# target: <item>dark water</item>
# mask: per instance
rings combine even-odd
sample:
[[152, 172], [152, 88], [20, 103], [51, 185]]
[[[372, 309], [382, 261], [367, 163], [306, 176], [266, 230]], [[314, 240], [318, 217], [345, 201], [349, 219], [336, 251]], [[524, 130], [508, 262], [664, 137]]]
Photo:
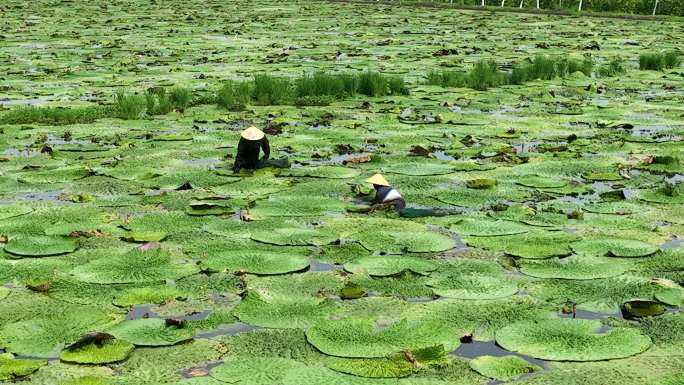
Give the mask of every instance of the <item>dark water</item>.
[[230, 336], [262, 329], [261, 327], [251, 325], [240, 322], [236, 322], [236, 323], [224, 325], [221, 325], [215, 329], [210, 331], [196, 334], [195, 338], [205, 339], [214, 337], [227, 335]]
[[682, 240], [678, 239], [671, 239], [666, 242], [659, 247], [663, 250], [679, 248], [682, 244]]
[[181, 377], [186, 378], [203, 377], [208, 376], [210, 371], [214, 368], [224, 363], [222, 360], [210, 362], [204, 365], [198, 366], [192, 368], [184, 369], [178, 372]]
[[338, 264], [333, 264], [320, 261], [312, 258], [310, 261], [310, 265], [307, 271], [308, 272], [330, 271], [335, 270], [342, 270], [344, 265]]
[[546, 367], [547, 361], [542, 360], [518, 353], [508, 351], [497, 345], [495, 341], [490, 341], [484, 342], [478, 341], [474, 341], [471, 343], [461, 343], [459, 348], [449, 353], [449, 355], [470, 358], [474, 358], [486, 355], [498, 357], [512, 355], [522, 358], [531, 363], [544, 368]]

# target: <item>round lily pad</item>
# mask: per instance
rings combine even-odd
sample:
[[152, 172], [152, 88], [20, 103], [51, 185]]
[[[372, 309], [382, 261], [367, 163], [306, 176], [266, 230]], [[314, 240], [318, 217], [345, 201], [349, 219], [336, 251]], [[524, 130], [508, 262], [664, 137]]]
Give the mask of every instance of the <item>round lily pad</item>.
[[154, 286], [150, 287], [131, 288], [120, 291], [113, 301], [116, 306], [125, 307], [138, 304], [162, 304], [166, 302], [169, 302], [183, 296], [183, 294], [178, 288], [167, 286]]
[[18, 204], [11, 204], [7, 205], [0, 205], [0, 220], [2, 220], [27, 214], [33, 211], [31, 207]]
[[168, 346], [192, 339], [194, 335], [194, 329], [179, 327], [175, 325], [168, 325], [164, 319], [156, 318], [129, 320], [120, 323], [109, 329], [108, 332], [117, 338], [131, 343], [137, 346]]
[[383, 171], [390, 173], [397, 174], [418, 176], [441, 175], [448, 174], [454, 171], [454, 168], [447, 163], [423, 162], [417, 162], [394, 162], [391, 164], [383, 167]]
[[0, 356], [0, 381], [11, 380], [20, 377], [26, 376], [36, 371], [42, 366], [47, 364], [47, 360], [21, 359], [16, 359], [9, 353], [2, 353]]
[[[403, 351], [395, 353], [387, 357], [379, 358], [347, 358], [331, 356], [327, 356], [324, 361], [326, 366], [336, 371], [363, 377], [378, 378], [406, 377], [422, 369], [426, 369], [432, 367], [442, 367], [448, 363], [447, 355], [442, 344], [414, 351]], [[412, 362], [407, 359], [407, 353], [414, 361]]]
[[410, 321], [404, 320], [388, 325], [378, 325], [372, 319], [352, 319], [330, 320], [321, 322], [306, 332], [307, 340], [322, 352], [333, 356], [365, 358], [384, 357], [396, 352], [408, 349], [412, 351], [442, 344], [446, 351], [454, 350], [460, 344], [458, 337], [449, 332], [448, 328], [444, 328], [438, 323], [426, 321]]
[[673, 287], [671, 288], [665, 288], [659, 291], [655, 295], [656, 299], [662, 302], [671, 306], [681, 307], [684, 306], [684, 288], [680, 287]]
[[498, 357], [487, 355], [479, 356], [469, 362], [471, 368], [484, 376], [501, 381], [506, 381], [514, 379], [524, 374], [536, 372], [542, 370], [542, 368], [529, 362], [522, 358], [511, 355]]
[[11, 237], [4, 247], [4, 251], [11, 254], [26, 257], [42, 257], [69, 253], [75, 251], [79, 245], [78, 239], [69, 237], [49, 236], [37, 236], [21, 235], [23, 236]]
[[72, 270], [72, 274], [79, 280], [86, 282], [105, 284], [126, 283], [146, 283], [161, 282], [167, 279], [177, 279], [197, 273], [199, 269], [195, 264], [174, 262], [170, 254], [160, 248], [144, 250], [138, 248], [129, 252], [107, 258], [96, 259], [86, 264], [79, 266]]
[[283, 251], [273, 251], [253, 249], [242, 249], [228, 250], [210, 255], [207, 259], [202, 261], [201, 266], [204, 269], [208, 269], [214, 271], [242, 271], [254, 274], [266, 275], [271, 274], [282, 274], [302, 270], [309, 266], [309, 260], [308, 253], [304, 253], [300, 250], [296, 251], [283, 248]]
[[393, 256], [368, 256], [361, 258], [353, 263], [345, 264], [345, 270], [354, 273], [364, 272], [372, 276], [388, 276], [397, 274], [407, 270], [420, 274], [426, 274], [437, 269], [437, 266], [435, 262], [424, 258], [404, 256]]
[[572, 244], [572, 248], [576, 253], [599, 256], [630, 257], [646, 257], [659, 251], [659, 247], [642, 241], [627, 239], [607, 238], [605, 239], [586, 239]]
[[543, 260], [520, 260], [520, 271], [527, 275], [539, 278], [551, 278], [581, 280], [605, 278], [621, 275], [630, 268], [629, 264], [613, 258], [578, 256], [572, 256], [565, 258], [554, 258]]
[[497, 220], [493, 220], [485, 218], [469, 218], [465, 217], [459, 222], [451, 225], [449, 230], [455, 233], [465, 236], [483, 236], [481, 237], [521, 234], [529, 231], [529, 227], [512, 221]]
[[659, 302], [647, 300], [631, 300], [622, 304], [621, 309], [624, 319], [633, 319], [660, 315], [665, 313], [666, 307]]
[[256, 230], [251, 233], [251, 239], [268, 244], [283, 245], [312, 245], [317, 246], [326, 245], [332, 243], [338, 239], [337, 235], [324, 229], [314, 228], [290, 227], [283, 227], [266, 230]]
[[103, 364], [116, 362], [125, 360], [134, 349], [134, 345], [126, 341], [115, 339], [109, 339], [99, 343], [95, 342], [91, 342], [76, 348], [68, 349], [63, 350], [60, 354], [60, 360], [67, 362], [71, 362], [81, 364]]
[[518, 286], [501, 276], [489, 276], [478, 274], [446, 274], [448, 275], [437, 274], [430, 278], [427, 283], [432, 289], [434, 293], [442, 297], [470, 300], [478, 300], [504, 298], [514, 295], [518, 292]]
[[614, 328], [604, 333], [600, 332], [601, 324], [600, 320], [568, 319], [552, 319], [548, 320], [519, 322], [505, 327], [496, 332], [496, 342], [505, 349], [522, 353], [537, 358], [556, 361], [593, 361], [622, 358], [638, 354], [648, 349], [651, 345], [651, 339], [635, 329], [629, 328]]
[[246, 357], [227, 361], [211, 370], [211, 376], [216, 379], [230, 383], [237, 383], [247, 385], [266, 385], [279, 384], [288, 371], [295, 371], [304, 369], [306, 365], [292, 359], [273, 357]]
[[284, 171], [281, 175], [305, 177], [327, 178], [332, 179], [344, 179], [353, 178], [361, 174], [358, 170], [352, 168], [336, 166], [323, 166], [319, 167], [301, 167], [293, 168]]
[[543, 259], [570, 255], [572, 252], [570, 246], [571, 243], [580, 239], [577, 235], [559, 231], [534, 231], [529, 233], [492, 237], [468, 237], [465, 242], [471, 246], [478, 247], [501, 252], [522, 258], [537, 259]]
[[524, 175], [526, 176], [521, 176], [515, 179], [515, 183], [526, 187], [539, 188], [549, 189], [550, 188], [560, 188], [566, 186], [568, 182], [561, 180], [557, 180], [548, 177], [536, 175]]
[[293, 290], [292, 295], [277, 295], [263, 296], [251, 291], [233, 310], [233, 314], [243, 322], [257, 326], [272, 328], [308, 328], [327, 318], [337, 310], [337, 306], [333, 301], [319, 298], [300, 295], [293, 295], [297, 292]]

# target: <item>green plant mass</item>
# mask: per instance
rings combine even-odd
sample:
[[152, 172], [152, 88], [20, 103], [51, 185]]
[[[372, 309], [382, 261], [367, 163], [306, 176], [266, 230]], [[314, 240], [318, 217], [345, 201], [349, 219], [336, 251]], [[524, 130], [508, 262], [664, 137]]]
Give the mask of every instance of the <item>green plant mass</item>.
[[680, 384], [684, 367], [684, 113], [684, 0], [404, 0], [400, 1], [296, 0], [140, 0], [110, 1], [0, 0], [0, 383], [32, 385], [484, 385], [667, 385]]

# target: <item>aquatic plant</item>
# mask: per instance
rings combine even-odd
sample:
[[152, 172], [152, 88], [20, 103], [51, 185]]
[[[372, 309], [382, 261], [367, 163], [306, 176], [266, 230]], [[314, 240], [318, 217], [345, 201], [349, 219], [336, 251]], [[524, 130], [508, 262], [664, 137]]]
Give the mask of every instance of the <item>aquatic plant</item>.
[[654, 70], [661, 71], [661, 70], [674, 68], [679, 66], [681, 62], [680, 52], [676, 51], [668, 51], [664, 52], [652, 52], [642, 53], [639, 57], [639, 66], [641, 70]]
[[128, 94], [123, 90], [116, 92], [114, 104], [115, 116], [121, 119], [128, 120], [140, 119], [147, 106], [147, 100], [144, 95]]

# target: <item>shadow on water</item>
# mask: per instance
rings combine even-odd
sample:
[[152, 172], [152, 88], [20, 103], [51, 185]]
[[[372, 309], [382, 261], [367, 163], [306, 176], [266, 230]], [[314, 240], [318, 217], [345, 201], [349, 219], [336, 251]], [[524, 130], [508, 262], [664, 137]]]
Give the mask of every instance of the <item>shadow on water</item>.
[[213, 338], [219, 336], [230, 336], [262, 329], [264, 329], [260, 327], [251, 325], [240, 322], [235, 322], [237, 323], [221, 325], [215, 329], [207, 332], [197, 333], [195, 336], [196, 339], [204, 339]]
[[661, 250], [675, 249], [681, 247], [682, 243], [682, 240], [678, 239], [672, 239], [665, 242], [665, 243], [660, 246]]
[[181, 370], [178, 373], [180, 377], [187, 378], [204, 377], [209, 375], [210, 371], [214, 368], [224, 363], [223, 359], [218, 361], [208, 362], [207, 364], [190, 368]]
[[495, 341], [489, 341], [485, 342], [479, 341], [474, 341], [470, 343], [461, 343], [459, 348], [449, 353], [448, 355], [469, 358], [474, 358], [487, 355], [492, 356], [499, 357], [511, 355], [520, 357], [531, 363], [544, 368], [546, 367], [547, 361], [514, 352], [508, 351], [497, 345]]
[[312, 258], [310, 262], [309, 268], [305, 272], [316, 272], [325, 271], [342, 270], [344, 265], [338, 264], [333, 264], [320, 261]]

